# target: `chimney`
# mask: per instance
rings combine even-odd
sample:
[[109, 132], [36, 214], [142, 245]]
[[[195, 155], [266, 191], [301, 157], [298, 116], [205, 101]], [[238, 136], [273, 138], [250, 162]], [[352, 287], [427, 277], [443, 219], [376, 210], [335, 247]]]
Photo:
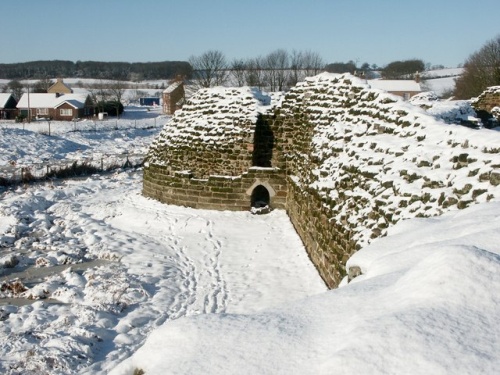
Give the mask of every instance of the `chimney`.
[[415, 75], [415, 81], [416, 83], [420, 83], [420, 76], [418, 70]]

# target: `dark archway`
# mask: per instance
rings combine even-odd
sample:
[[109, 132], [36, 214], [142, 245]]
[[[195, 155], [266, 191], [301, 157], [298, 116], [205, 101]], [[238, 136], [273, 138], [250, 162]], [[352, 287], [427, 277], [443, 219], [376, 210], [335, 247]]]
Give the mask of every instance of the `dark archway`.
[[269, 191], [263, 186], [258, 184], [252, 192], [251, 197], [251, 207], [258, 208], [269, 206], [270, 202], [270, 196]]
[[262, 114], [259, 114], [256, 124], [254, 136], [254, 145], [252, 159], [252, 165], [259, 167], [272, 167], [271, 162], [273, 154], [274, 142], [274, 134], [268, 122]]

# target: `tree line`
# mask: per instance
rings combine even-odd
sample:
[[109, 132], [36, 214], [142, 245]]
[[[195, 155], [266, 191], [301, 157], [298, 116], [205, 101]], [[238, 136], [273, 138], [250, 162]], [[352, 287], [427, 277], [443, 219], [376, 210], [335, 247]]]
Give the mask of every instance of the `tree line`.
[[459, 99], [467, 99], [480, 95], [487, 87], [500, 85], [500, 35], [495, 38], [485, 43], [480, 49], [469, 56], [463, 66], [463, 74], [456, 80], [454, 94]]
[[[47, 61], [36, 61], [12, 64], [0, 64], [0, 78], [14, 80], [3, 88], [3, 91], [22, 93], [22, 86], [15, 80], [37, 79], [41, 80], [39, 89], [42, 93], [48, 83], [48, 77], [74, 77], [121, 81], [170, 80], [180, 76], [186, 79], [191, 79], [194, 85], [200, 87], [209, 87], [221, 85], [241, 86], [246, 85], [273, 91], [282, 91], [291, 87], [308, 76], [312, 76], [324, 71], [336, 73], [357, 73], [371, 79], [375, 73], [385, 79], [413, 79], [415, 73], [427, 70], [433, 67], [419, 59], [394, 61], [383, 67], [365, 62], [359, 66], [355, 61], [326, 63], [318, 53], [310, 51], [288, 51], [280, 48], [263, 56], [253, 58], [228, 60], [222, 51], [210, 50], [198, 56], [193, 56], [187, 61], [172, 61], [137, 63], [115, 62], [80, 61], [75, 62], [59, 60]], [[500, 35], [485, 44], [481, 49], [469, 56], [463, 65], [463, 74], [457, 79], [453, 95], [460, 99], [467, 99], [478, 95], [489, 86], [500, 85]]]
[[42, 79], [50, 77], [65, 77], [86, 78], [136, 81], [162, 79], [168, 80], [180, 76], [190, 78], [192, 74], [192, 68], [188, 61], [171, 61], [139, 63], [117, 62], [79, 61], [75, 62], [59, 60], [52, 60], [50, 61], [35, 61], [19, 63], [4, 64], [0, 64], [0, 78], [13, 80]]
[[228, 85], [237, 86], [247, 85], [271, 91], [283, 91], [295, 85], [306, 77], [315, 75], [324, 71], [335, 73], [348, 73], [361, 75], [367, 78], [373, 78], [375, 70], [380, 77], [387, 79], [413, 79], [416, 72], [423, 72], [429, 64], [425, 64], [422, 60], [416, 59], [392, 62], [383, 68], [366, 62], [359, 66], [354, 61], [329, 63], [327, 65], [318, 53], [309, 51], [295, 51], [289, 52], [283, 49], [277, 49], [264, 56], [253, 58], [228, 60], [222, 51], [210, 50], [198, 56], [192, 56], [189, 61], [193, 69], [193, 77], [198, 87], [207, 87]]
[[237, 86], [250, 86], [271, 91], [282, 91], [294, 85], [308, 76], [316, 75], [324, 70], [325, 64], [319, 53], [308, 51], [297, 51], [289, 52], [283, 49], [277, 49], [264, 56], [245, 59], [236, 58], [230, 61], [226, 57], [223, 52], [216, 50], [210, 50], [198, 56], [192, 56], [189, 61], [193, 69], [194, 84], [200, 87], [207, 87], [228, 85]]

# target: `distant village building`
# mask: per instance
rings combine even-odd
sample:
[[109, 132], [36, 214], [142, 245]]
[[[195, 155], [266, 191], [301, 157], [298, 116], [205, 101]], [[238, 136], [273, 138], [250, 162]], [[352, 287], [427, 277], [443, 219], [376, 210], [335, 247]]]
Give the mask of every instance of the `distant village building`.
[[181, 108], [184, 102], [185, 96], [184, 85], [182, 81], [176, 81], [167, 87], [163, 92], [163, 114], [173, 115], [176, 110]]
[[93, 103], [89, 95], [85, 94], [72, 94], [46, 93], [33, 93], [29, 94], [25, 93], [21, 98], [17, 104], [18, 109], [20, 114], [31, 120], [36, 119], [42, 119], [63, 120], [70, 121], [77, 118], [91, 117], [94, 113], [94, 108]]
[[61, 78], [58, 78], [56, 82], [51, 86], [47, 89], [47, 93], [64, 94], [71, 94], [74, 92], [73, 91], [69, 86], [65, 84]]
[[159, 106], [160, 104], [160, 98], [158, 97], [143, 97], [139, 98], [139, 104], [142, 106]]
[[405, 100], [408, 100], [412, 97], [422, 92], [422, 89], [418, 78], [415, 80], [387, 80], [379, 79], [371, 80], [367, 81], [371, 88], [383, 90], [387, 92], [401, 97]]
[[17, 107], [16, 109], [17, 102], [15, 98], [9, 93], [0, 93], [0, 119], [13, 119], [16, 117], [17, 113]]

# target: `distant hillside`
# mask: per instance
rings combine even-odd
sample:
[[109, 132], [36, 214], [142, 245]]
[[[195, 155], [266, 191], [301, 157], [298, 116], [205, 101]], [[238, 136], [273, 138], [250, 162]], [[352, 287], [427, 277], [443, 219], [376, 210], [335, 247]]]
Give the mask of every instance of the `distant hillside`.
[[141, 80], [170, 79], [180, 75], [190, 78], [192, 74], [192, 67], [187, 61], [170, 61], [138, 63], [116, 62], [80, 61], [75, 62], [59, 60], [53, 60], [51, 61], [37, 61], [7, 64], [0, 64], [0, 79], [40, 79], [50, 77], [67, 77], [90, 78], [97, 78], [117, 80], [127, 80], [136, 81]]
[[424, 82], [424, 86], [426, 90], [433, 91], [439, 96], [448, 95], [454, 91], [455, 87], [455, 81], [463, 72], [463, 68], [450, 68], [446, 69], [441, 69], [433, 70], [422, 72], [421, 77]]

